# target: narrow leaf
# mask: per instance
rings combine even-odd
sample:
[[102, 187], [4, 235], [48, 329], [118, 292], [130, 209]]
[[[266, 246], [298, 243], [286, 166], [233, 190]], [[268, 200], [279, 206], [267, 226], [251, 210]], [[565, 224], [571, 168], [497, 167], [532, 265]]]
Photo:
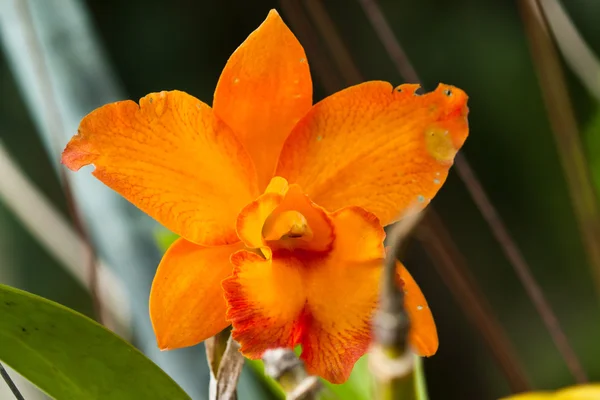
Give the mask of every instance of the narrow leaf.
[[190, 398], [170, 377], [140, 352], [115, 334], [88, 318], [56, 303], [11, 287], [0, 285], [0, 359], [51, 396], [58, 399], [165, 399], [174, 400]]

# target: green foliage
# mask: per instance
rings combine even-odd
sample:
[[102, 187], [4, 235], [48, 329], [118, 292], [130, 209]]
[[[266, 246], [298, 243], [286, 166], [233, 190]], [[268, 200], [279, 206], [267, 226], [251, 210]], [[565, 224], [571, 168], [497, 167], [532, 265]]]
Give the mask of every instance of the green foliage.
[[174, 399], [191, 399], [168, 375], [136, 349], [116, 335], [92, 320], [63, 306], [40, 297], [0, 284], [0, 359], [52, 397], [60, 399]]
[[595, 111], [589, 120], [584, 126], [582, 134], [587, 146], [588, 158], [590, 165], [592, 177], [594, 182], [597, 195], [600, 197], [600, 105], [597, 105]]

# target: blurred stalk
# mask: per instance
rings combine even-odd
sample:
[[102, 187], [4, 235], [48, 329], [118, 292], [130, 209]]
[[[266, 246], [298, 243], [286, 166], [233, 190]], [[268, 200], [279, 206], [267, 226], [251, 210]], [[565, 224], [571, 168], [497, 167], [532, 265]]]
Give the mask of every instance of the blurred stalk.
[[209, 339], [204, 342], [210, 372], [209, 395], [209, 400], [237, 400], [237, 384], [246, 358], [239, 352], [240, 346], [231, 336], [229, 327]]
[[[125, 98], [100, 47], [83, 2], [78, 0], [2, 0], [0, 4], [0, 19], [1, 39], [11, 68], [57, 172], [61, 170], [59, 162], [61, 149], [76, 131], [81, 118], [96, 107]], [[161, 256], [155, 245], [152, 230], [153, 223], [119, 196], [87, 173], [69, 175], [74, 197], [98, 252], [124, 281], [130, 299], [136, 344], [176, 380], [194, 398], [206, 398], [208, 371], [201, 348], [177, 352], [159, 352], [148, 315], [148, 297], [153, 275]], [[202, 381], [198, 375], [206, 376]]]
[[[0, 199], [32, 235], [80, 284], [89, 289], [89, 264], [82, 261], [89, 258], [91, 251], [88, 244], [78, 235], [60, 213], [29, 180], [9, 154], [0, 140]], [[122, 283], [104, 263], [100, 262], [97, 266], [98, 272], [98, 283], [100, 299], [103, 303], [104, 320], [110, 328], [121, 334], [127, 335], [130, 315], [127, 304], [122, 304], [127, 301]]]
[[281, 386], [286, 395], [286, 400], [317, 400], [318, 394], [322, 389], [322, 385], [318, 377], [309, 375], [305, 369], [303, 362], [296, 356], [293, 350], [284, 348], [277, 348], [265, 351], [263, 358], [265, 374], [277, 381]]
[[569, 17], [560, 3], [556, 0], [546, 0], [539, 3], [556, 42], [566, 61], [573, 71], [580, 79], [589, 92], [600, 102], [600, 61], [587, 44]]
[[397, 266], [400, 249], [422, 217], [422, 213], [415, 213], [414, 210], [408, 210], [407, 215], [394, 225], [388, 237], [391, 246], [387, 253], [381, 280], [381, 292], [379, 306], [375, 314], [373, 325], [374, 337], [374, 342], [369, 352], [369, 366], [375, 381], [374, 388], [374, 398], [378, 400], [393, 400], [398, 399], [415, 400], [417, 391], [415, 375], [415, 358], [408, 346], [408, 336], [410, 328], [410, 321], [404, 306], [404, 291], [398, 284]]
[[[577, 356], [573, 350], [555, 314], [534, 277], [529, 266], [516, 243], [510, 234], [465, 156], [459, 152], [455, 159], [455, 169], [463, 182], [492, 232], [525, 288], [526, 292], [536, 308], [547, 328], [557, 348], [574, 377], [578, 380], [585, 379], [585, 375]], [[388, 23], [376, 0], [359, 0], [367, 16], [395, 64], [398, 71], [406, 80], [416, 83], [420, 82], [417, 74]], [[596, 251], [600, 252], [600, 246]]]
[[[588, 169], [588, 165], [580, 138], [577, 124], [572, 105], [559, 58], [545, 19], [537, 0], [519, 0], [519, 6], [526, 34], [529, 41], [531, 55], [537, 74], [543, 99], [545, 103], [560, 158], [564, 171], [575, 213], [596, 286], [597, 293], [600, 297], [600, 210]], [[580, 382], [585, 376], [582, 371], [576, 371]]]
[[[463, 301], [464, 297], [456, 297], [462, 308], [482, 334], [489, 349], [500, 367], [513, 391], [517, 392], [527, 390], [529, 386], [528, 380], [511, 344], [493, 312], [490, 307], [484, 307], [487, 312], [472, 312], [477, 310]], [[469, 298], [482, 305], [488, 305], [487, 301], [474, 280], [462, 276], [460, 268], [455, 268], [463, 259], [445, 225], [441, 221], [435, 229], [427, 229], [435, 238], [437, 243], [443, 243], [445, 248], [454, 248], [455, 252], [442, 254], [433, 247], [430, 241], [423, 241], [429, 254], [436, 259], [436, 265], [458, 272], [454, 275], [456, 280], [455, 286], [463, 282], [469, 281], [470, 285], [462, 285], [463, 289], [468, 291]], [[307, 10], [310, 14], [315, 25], [326, 24], [331, 25], [327, 28], [322, 27], [318, 31], [340, 37], [329, 17], [318, 15], [327, 13], [325, 8], [316, 0], [306, 0]], [[293, 26], [309, 27], [309, 23], [294, 23], [304, 19], [305, 12], [298, 0], [281, 0], [282, 8], [290, 11], [286, 14]], [[406, 75], [416, 77], [414, 70], [403, 52], [395, 51], [392, 57], [396, 66], [403, 77], [409, 81]], [[338, 39], [334, 40], [328, 39], [327, 44], [341, 46], [334, 51], [330, 50], [333, 56], [343, 54], [335, 65], [341, 66], [353, 63], [352, 59], [342, 40]], [[388, 52], [397, 50], [399, 47], [393, 36], [388, 36], [391, 32], [389, 25], [385, 24], [378, 29], [387, 29], [382, 40]], [[363, 79], [357, 68], [353, 67], [345, 73], [345, 86], [361, 83]], [[324, 85], [329, 82], [334, 82], [339, 75], [335, 68], [323, 69], [327, 74], [317, 74]], [[307, 49], [310, 60], [323, 60], [327, 58], [317, 46]], [[297, 33], [302, 37], [312, 37], [312, 42], [318, 42], [313, 31], [301, 31]], [[430, 227], [429, 219], [425, 217], [421, 223], [425, 226]], [[485, 327], [493, 327], [497, 329], [482, 329]], [[383, 18], [383, 14], [379, 13], [379, 19]], [[434, 212], [431, 208], [426, 213]]]

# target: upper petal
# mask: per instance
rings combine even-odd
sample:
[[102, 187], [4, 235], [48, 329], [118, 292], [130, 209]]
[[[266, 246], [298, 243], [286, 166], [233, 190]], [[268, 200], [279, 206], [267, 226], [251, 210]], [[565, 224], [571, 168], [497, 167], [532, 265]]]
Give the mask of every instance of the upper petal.
[[122, 101], [106, 105], [87, 115], [80, 124], [78, 134], [71, 139], [63, 153], [62, 162], [69, 168], [75, 171], [88, 164], [95, 164], [93, 175], [174, 232], [196, 244], [215, 245], [238, 242], [234, 224], [238, 212], [257, 195], [255, 170], [251, 159], [231, 129], [215, 116], [210, 107], [186, 93], [174, 91], [150, 94], [140, 100], [139, 107], [134, 101]]
[[257, 168], [260, 190], [264, 189], [272, 176], [282, 144], [294, 126], [308, 111], [312, 105], [312, 83], [309, 68], [303, 48], [276, 11], [272, 10], [264, 22], [244, 42], [231, 56], [221, 75], [215, 93], [213, 106], [217, 115], [232, 127], [251, 155]]
[[284, 144], [275, 174], [286, 178], [291, 184], [298, 183], [313, 201], [329, 210], [335, 210], [348, 205], [360, 206], [376, 214], [384, 226], [391, 223], [410, 207], [420, 205], [424, 207], [434, 196], [445, 180], [456, 153], [468, 135], [466, 94], [460, 89], [440, 84], [435, 91], [419, 96], [415, 92], [419, 85], [401, 85], [395, 91], [389, 83], [374, 81], [354, 86], [330, 96], [319, 103], [299, 122]]
[[225, 317], [226, 306], [220, 282], [232, 273], [232, 267], [229, 259], [232, 254], [244, 246], [240, 243], [226, 246], [208, 247], [199, 246], [179, 238], [171, 246], [165, 254], [157, 270], [150, 294], [150, 315], [159, 347], [163, 350], [192, 346], [216, 334], [229, 325]]

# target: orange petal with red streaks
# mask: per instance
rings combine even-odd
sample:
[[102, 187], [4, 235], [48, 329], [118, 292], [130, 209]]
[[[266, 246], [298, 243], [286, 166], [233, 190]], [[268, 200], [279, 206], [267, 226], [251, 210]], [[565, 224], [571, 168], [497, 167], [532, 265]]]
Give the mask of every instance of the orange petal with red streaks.
[[371, 338], [370, 321], [378, 300], [379, 280], [382, 265], [384, 232], [375, 216], [357, 207], [350, 207], [329, 215], [334, 225], [335, 240], [331, 251], [323, 253], [281, 250], [274, 251], [271, 260], [246, 251], [239, 252], [231, 259], [234, 266], [234, 275], [224, 280], [223, 286], [229, 307], [227, 315], [233, 326], [233, 336], [241, 345], [241, 351], [250, 358], [259, 358], [266, 349], [280, 347], [293, 347], [301, 343], [303, 350], [302, 357], [309, 372], [323, 377], [334, 383], [341, 383], [347, 379], [356, 360], [365, 353]]
[[461, 89], [441, 84], [435, 91], [420, 96], [414, 93], [419, 85], [402, 85], [394, 90], [388, 82], [373, 81], [354, 86], [330, 96], [314, 106], [311, 110], [296, 126], [283, 146], [275, 174], [286, 178], [290, 184], [298, 183], [314, 202], [331, 211], [350, 205], [360, 206], [376, 214], [384, 226], [401, 217], [410, 208], [416, 210], [424, 207], [435, 195], [445, 180], [455, 155], [463, 144], [468, 134], [466, 95]]
[[92, 163], [96, 168], [93, 175], [174, 232], [194, 243], [206, 245], [219, 245], [237, 242], [235, 223], [237, 213], [257, 196], [256, 175], [252, 161], [243, 146], [232, 131], [216, 117], [210, 107], [186, 93], [174, 91], [149, 94], [140, 100], [139, 106], [131, 100], [106, 105], [92, 112], [82, 120], [77, 135], [68, 143], [61, 160], [67, 167], [75, 171]]
[[264, 351], [271, 348], [286, 347], [293, 348], [298, 340], [298, 322], [306, 301], [303, 285], [303, 264], [293, 257], [277, 257], [266, 259], [255, 253], [243, 250], [232, 255], [231, 261], [234, 267], [232, 276], [224, 280], [222, 284], [228, 304], [227, 317], [233, 324], [232, 336], [242, 345], [240, 350], [247, 358], [260, 359]]
[[301, 360], [304, 360], [308, 372], [322, 377], [333, 383], [342, 383], [347, 380], [355, 363], [366, 351], [372, 339], [371, 321], [379, 299], [380, 278], [383, 264], [383, 242], [385, 234], [376, 217], [372, 214], [357, 207], [349, 207], [333, 213], [331, 217], [335, 227], [336, 239], [331, 253], [324, 259], [306, 260], [307, 284], [307, 315], [301, 340], [302, 348]]
[[216, 334], [229, 325], [225, 317], [226, 305], [220, 282], [232, 273], [232, 266], [229, 260], [232, 253], [244, 247], [241, 243], [226, 246], [204, 247], [196, 245], [183, 239], [177, 239], [166, 252], [158, 268], [152, 286], [150, 297], [150, 315], [157, 340], [159, 348], [163, 350], [192, 346]]
[[309, 68], [303, 48], [276, 11], [272, 10], [266, 19], [231, 56], [222, 73], [215, 92], [213, 106], [216, 114], [226, 122], [236, 133], [251, 155], [257, 168], [260, 190], [264, 189], [273, 175], [279, 153], [286, 138], [294, 126], [308, 111], [312, 105], [312, 83]]

